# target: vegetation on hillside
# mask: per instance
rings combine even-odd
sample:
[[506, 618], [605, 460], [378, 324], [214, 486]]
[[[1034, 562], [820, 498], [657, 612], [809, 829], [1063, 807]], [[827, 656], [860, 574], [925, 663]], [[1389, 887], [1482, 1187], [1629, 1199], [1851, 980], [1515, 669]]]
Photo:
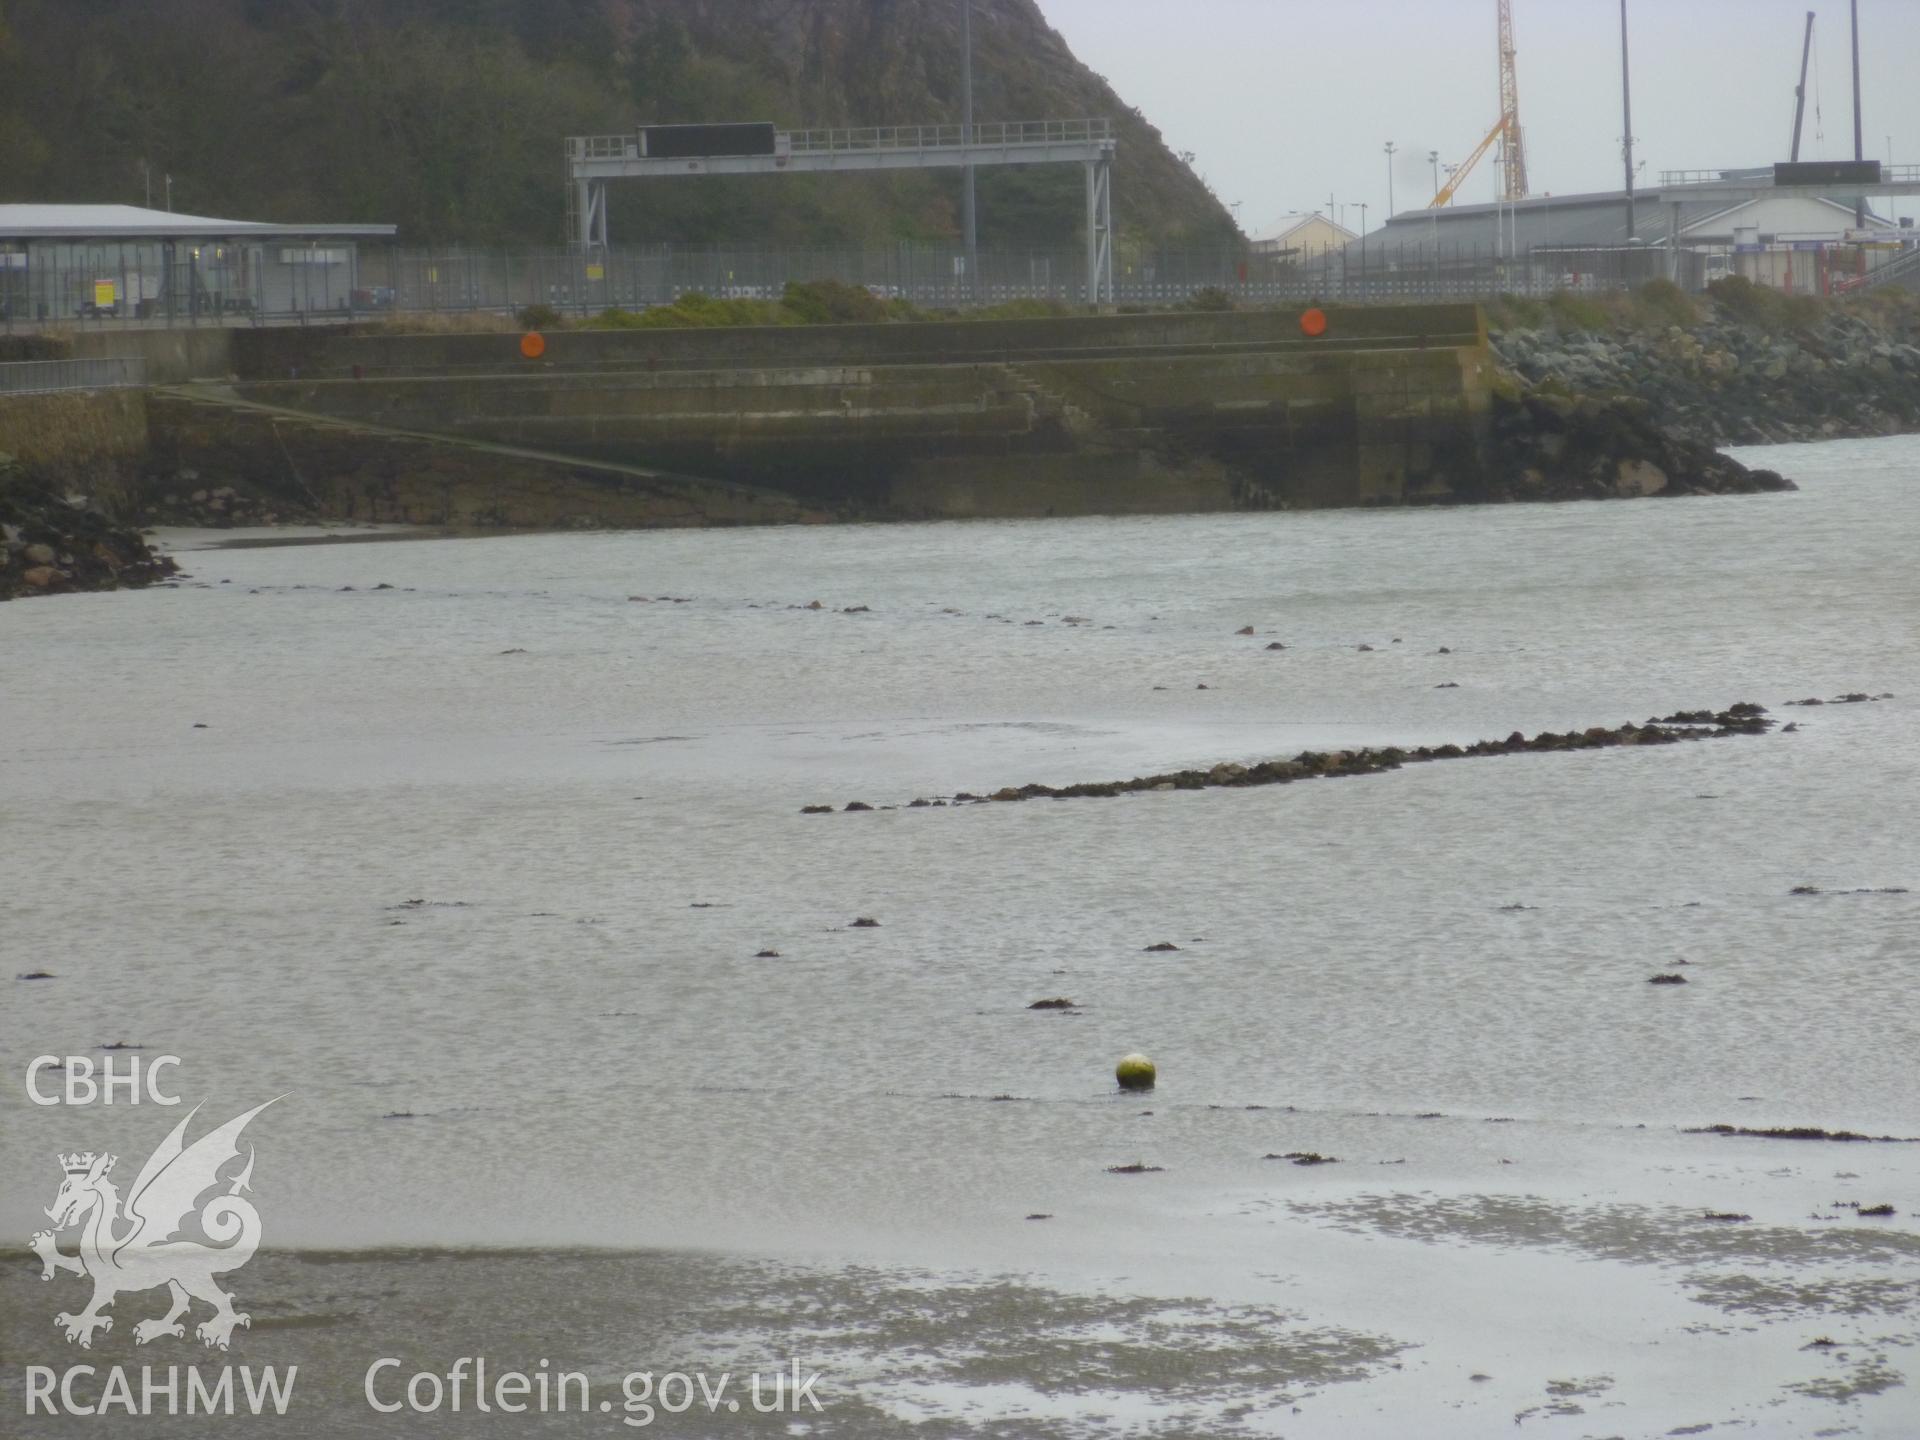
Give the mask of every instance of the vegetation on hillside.
[[[168, 175], [178, 211], [289, 221], [393, 222], [408, 243], [550, 245], [564, 240], [563, 137], [663, 123], [758, 119], [793, 128], [950, 122], [959, 119], [959, 9], [952, 0], [353, 0], [0, 0], [0, 201], [164, 202]], [[1216, 245], [1238, 239], [1229, 214], [1141, 117], [1074, 58], [1032, 0], [974, 0], [977, 119], [1112, 117], [1119, 128], [1114, 209], [1124, 237], [1141, 244]], [[959, 233], [958, 173], [904, 172], [895, 175], [758, 177], [611, 187], [615, 240], [860, 246], [951, 239]], [[1083, 221], [1079, 172], [1059, 166], [980, 171], [980, 236], [986, 246], [1071, 246]]]

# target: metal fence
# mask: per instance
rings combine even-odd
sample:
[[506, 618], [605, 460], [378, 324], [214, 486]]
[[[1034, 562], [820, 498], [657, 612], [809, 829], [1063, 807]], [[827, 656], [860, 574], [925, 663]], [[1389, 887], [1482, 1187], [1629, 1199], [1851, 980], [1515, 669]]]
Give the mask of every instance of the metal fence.
[[371, 294], [359, 294], [356, 247], [341, 243], [211, 243], [167, 245], [150, 242], [36, 242], [14, 250], [0, 244], [0, 332], [142, 324], [169, 326], [246, 325], [269, 319], [334, 319], [371, 306]]
[[[591, 255], [565, 250], [531, 252], [370, 250], [359, 259], [361, 281], [381, 307], [405, 311], [516, 311], [538, 303], [564, 314], [595, 314], [609, 309], [642, 310], [697, 292], [714, 298], [777, 300], [788, 283], [832, 279], [926, 309], [967, 309], [1024, 301], [1087, 304], [1084, 255], [1076, 250], [981, 251], [973, 271], [960, 247], [906, 245], [890, 247], [618, 247]], [[1450, 246], [1408, 255], [1370, 256], [1355, 248], [1305, 263], [1282, 263], [1235, 250], [1122, 252], [1114, 261], [1114, 300], [1121, 305], [1165, 306], [1188, 302], [1203, 291], [1220, 292], [1238, 303], [1485, 298], [1503, 294], [1546, 295], [1558, 290], [1621, 290], [1669, 275], [1672, 259], [1665, 251], [1639, 247], [1603, 250], [1538, 249], [1515, 255]], [[1678, 283], [1697, 290], [1716, 274], [1714, 257], [1684, 250], [1677, 255]]]
[[1854, 289], [1875, 287], [1888, 284], [1898, 284], [1909, 288], [1920, 289], [1920, 247], [1907, 251], [1883, 266], [1868, 272], [1848, 288]]
[[[513, 314], [538, 304], [573, 317], [663, 305], [695, 291], [716, 298], [775, 300], [788, 283], [832, 279], [928, 310], [961, 310], [1027, 300], [1086, 305], [1085, 259], [1078, 249], [982, 250], [973, 271], [959, 246], [906, 244], [886, 247], [645, 246], [595, 251], [280, 246], [249, 256], [209, 252], [178, 258], [170, 268], [130, 250], [55, 264], [0, 265], [0, 330], [345, 322], [396, 313]], [[1123, 306], [1167, 307], [1213, 291], [1239, 304], [1474, 299], [1620, 290], [1665, 278], [1693, 291], [1736, 269], [1742, 259], [1726, 252], [1646, 246], [1583, 248], [1557, 246], [1505, 252], [1402, 241], [1395, 249], [1359, 245], [1304, 261], [1225, 249], [1149, 251], [1122, 248], [1114, 263], [1115, 302]]]
[[144, 360], [139, 358], [94, 358], [0, 363], [0, 396], [140, 387], [146, 383]]

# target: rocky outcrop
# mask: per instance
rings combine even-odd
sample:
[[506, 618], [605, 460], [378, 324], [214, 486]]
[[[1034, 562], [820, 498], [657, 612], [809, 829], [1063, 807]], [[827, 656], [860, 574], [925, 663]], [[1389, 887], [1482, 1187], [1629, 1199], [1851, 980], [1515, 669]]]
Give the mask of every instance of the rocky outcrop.
[[238, 484], [210, 484], [196, 468], [185, 467], [156, 471], [148, 476], [140, 512], [143, 520], [151, 524], [192, 528], [224, 529], [329, 520], [312, 498], [260, 486], [251, 473], [235, 473]]
[[1791, 481], [1768, 469], [1751, 469], [1708, 445], [1657, 423], [1647, 402], [1636, 398], [1576, 398], [1537, 389], [1519, 395], [1495, 395], [1482, 493], [1464, 492], [1457, 498], [1475, 501], [1596, 499], [1719, 494], [1746, 494], [1797, 489]]
[[[982, 795], [964, 791], [934, 800], [917, 799], [905, 808], [930, 808], [1049, 799], [1109, 798], [1152, 792], [1193, 791], [1212, 788], [1246, 788], [1386, 773], [1407, 765], [1459, 759], [1672, 744], [1711, 739], [1766, 735], [1776, 727], [1763, 705], [1741, 701], [1721, 710], [1678, 711], [1646, 721], [1563, 732], [1543, 731], [1530, 737], [1517, 730], [1504, 739], [1484, 740], [1464, 747], [1456, 744], [1408, 749], [1391, 747], [1329, 752], [1304, 751], [1294, 757], [1265, 760], [1249, 765], [1226, 761], [1209, 768], [1160, 773], [1107, 782], [1082, 782], [1060, 787], [1031, 783]], [[1149, 952], [1179, 950], [1171, 941], [1147, 946]], [[801, 813], [830, 813], [831, 806], [809, 806]], [[902, 807], [884, 805], [876, 808], [885, 811]]]
[[1496, 353], [1521, 380], [1567, 395], [1633, 397], [1643, 402], [1652, 421], [1676, 435], [1705, 445], [1740, 445], [1882, 435], [1920, 430], [1920, 324], [1903, 312], [1806, 300], [1780, 318], [1743, 317], [1716, 302], [1703, 305], [1697, 323], [1605, 328], [1508, 328], [1491, 336]]
[[174, 561], [151, 550], [139, 533], [115, 523], [91, 497], [73, 493], [26, 469], [10, 456], [0, 455], [0, 600], [81, 590], [106, 590], [150, 584], [176, 572]]

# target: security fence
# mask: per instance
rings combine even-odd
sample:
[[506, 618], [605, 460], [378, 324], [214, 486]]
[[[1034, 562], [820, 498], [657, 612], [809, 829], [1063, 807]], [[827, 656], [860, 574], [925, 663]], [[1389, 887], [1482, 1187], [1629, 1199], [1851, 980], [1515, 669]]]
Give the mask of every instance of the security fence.
[[[50, 255], [0, 253], [0, 329], [333, 323], [407, 313], [512, 315], [538, 304], [572, 317], [664, 305], [694, 291], [717, 298], [778, 300], [787, 283], [834, 279], [925, 310], [963, 310], [1022, 301], [1086, 304], [1085, 256], [1078, 249], [982, 250], [973, 271], [959, 246], [911, 244], [882, 247], [647, 246], [592, 251], [289, 245], [204, 248], [167, 257], [135, 247]], [[1226, 249], [1153, 251], [1121, 249], [1114, 263], [1115, 302], [1123, 306], [1163, 307], [1195, 302], [1239, 304], [1477, 299], [1625, 289], [1667, 277], [1692, 291], [1733, 270], [1738, 258], [1724, 251], [1654, 247], [1539, 247], [1504, 253], [1402, 237], [1390, 248], [1362, 243], [1303, 262]]]
[[[1087, 300], [1083, 255], [1069, 250], [981, 251], [974, 272], [958, 247], [816, 248], [661, 247], [594, 252], [371, 251], [360, 257], [361, 282], [380, 307], [406, 311], [516, 311], [538, 303], [567, 315], [645, 309], [695, 292], [716, 298], [777, 300], [787, 283], [829, 279], [865, 288], [879, 297], [933, 310], [987, 307], [1025, 300], [1084, 305]], [[1513, 256], [1461, 248], [1399, 257], [1369, 257], [1356, 248], [1306, 264], [1281, 264], [1229, 250], [1123, 253], [1114, 260], [1114, 292], [1118, 304], [1160, 306], [1187, 303], [1203, 292], [1218, 292], [1239, 303], [1477, 298], [1503, 294], [1547, 294], [1557, 289], [1625, 289], [1670, 272], [1665, 251], [1540, 249]], [[1699, 289], [1711, 275], [1709, 257], [1685, 250], [1679, 254], [1680, 284]]]
[[351, 243], [266, 242], [171, 244], [161, 242], [35, 241], [11, 247], [0, 241], [0, 331], [141, 324], [174, 326], [260, 323], [264, 319], [339, 318], [354, 309], [358, 252]]
[[142, 387], [145, 383], [145, 363], [140, 358], [94, 358], [0, 363], [0, 395], [19, 395], [57, 392]]

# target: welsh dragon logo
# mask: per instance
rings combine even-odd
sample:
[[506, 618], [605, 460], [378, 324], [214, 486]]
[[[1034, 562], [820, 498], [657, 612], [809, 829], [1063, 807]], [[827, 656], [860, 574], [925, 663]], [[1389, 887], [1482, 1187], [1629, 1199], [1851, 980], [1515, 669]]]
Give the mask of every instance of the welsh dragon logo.
[[[254, 1157], [250, 1146], [244, 1168], [224, 1180], [226, 1191], [198, 1204], [204, 1194], [224, 1182], [220, 1172], [239, 1156], [238, 1138], [249, 1122], [275, 1101], [269, 1100], [186, 1146], [184, 1135], [198, 1107], [183, 1118], [143, 1165], [123, 1201], [110, 1177], [118, 1157], [90, 1152], [58, 1156], [66, 1177], [47, 1213], [54, 1226], [32, 1236], [31, 1247], [43, 1262], [43, 1281], [64, 1270], [93, 1280], [91, 1303], [78, 1315], [62, 1312], [54, 1318], [67, 1340], [91, 1349], [95, 1330], [111, 1332], [114, 1320], [101, 1312], [121, 1293], [167, 1287], [172, 1301], [164, 1317], [139, 1321], [133, 1329], [137, 1344], [165, 1337], [185, 1338], [181, 1319], [195, 1299], [215, 1307], [213, 1316], [196, 1327], [196, 1335], [207, 1346], [226, 1350], [235, 1326], [250, 1326], [250, 1316], [233, 1308], [233, 1295], [221, 1289], [214, 1278], [244, 1266], [257, 1250], [261, 1231], [259, 1212], [241, 1193], [250, 1188]], [[59, 1233], [80, 1227], [78, 1253], [58, 1250]], [[198, 1229], [210, 1243], [180, 1235], [197, 1214]]]

